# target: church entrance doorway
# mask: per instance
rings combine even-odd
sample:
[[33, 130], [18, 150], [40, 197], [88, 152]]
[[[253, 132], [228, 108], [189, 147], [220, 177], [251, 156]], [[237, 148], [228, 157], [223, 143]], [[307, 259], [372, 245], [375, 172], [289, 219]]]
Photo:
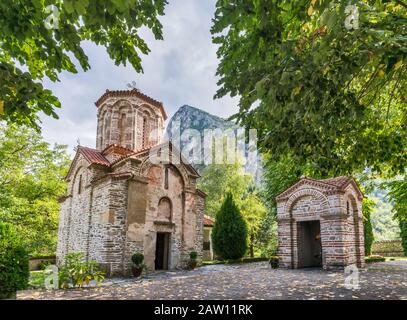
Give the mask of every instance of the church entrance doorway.
[[313, 267], [322, 267], [322, 247], [321, 243], [320, 222], [319, 220], [314, 220], [312, 221], [306, 221], [298, 222], [297, 226], [298, 234], [298, 268]]
[[155, 262], [155, 270], [168, 270], [169, 260], [169, 249], [170, 237], [170, 233], [157, 232], [157, 236], [156, 241]]

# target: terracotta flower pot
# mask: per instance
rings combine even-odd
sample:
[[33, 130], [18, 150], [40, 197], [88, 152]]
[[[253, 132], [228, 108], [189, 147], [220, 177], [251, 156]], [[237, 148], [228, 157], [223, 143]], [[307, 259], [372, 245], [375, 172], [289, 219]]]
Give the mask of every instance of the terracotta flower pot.
[[136, 276], [136, 278], [141, 276], [143, 269], [143, 268], [132, 266], [132, 273], [135, 278]]

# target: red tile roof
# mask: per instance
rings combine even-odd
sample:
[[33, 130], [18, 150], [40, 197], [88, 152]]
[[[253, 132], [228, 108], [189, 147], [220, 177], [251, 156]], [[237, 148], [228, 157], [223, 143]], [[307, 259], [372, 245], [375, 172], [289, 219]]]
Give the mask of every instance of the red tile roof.
[[95, 149], [90, 148], [81, 146], [78, 147], [78, 152], [80, 152], [87, 160], [93, 164], [97, 164], [102, 165], [109, 167], [110, 167], [110, 162], [104, 156], [101, 152]]
[[304, 176], [296, 183], [278, 195], [277, 195], [276, 199], [283, 199], [292, 192], [300, 185], [307, 182], [307, 181], [313, 184], [320, 185], [324, 186], [330, 190], [335, 192], [338, 191], [344, 191], [349, 184], [353, 184], [357, 191], [360, 197], [363, 197], [363, 194], [355, 181], [352, 177], [345, 176], [341, 176], [333, 178], [323, 179], [315, 179], [308, 177]]
[[214, 223], [214, 219], [206, 215], [204, 215], [204, 220], [203, 218], [204, 226], [213, 227]]
[[160, 102], [144, 94], [138, 90], [137, 89], [133, 89], [131, 90], [111, 90], [113, 91], [107, 90], [95, 103], [95, 104], [98, 108], [108, 97], [123, 97], [134, 96], [139, 98], [159, 108], [165, 121], [167, 119], [167, 115], [164, 109], [162, 102]]
[[101, 152], [102, 155], [105, 155], [113, 153], [122, 155], [126, 155], [134, 153], [134, 151], [119, 145], [115, 144], [112, 144], [108, 146], [103, 150]]
[[318, 181], [324, 182], [337, 187], [341, 189], [342, 188], [347, 185], [351, 182], [352, 178], [345, 176], [334, 177], [336, 178], [324, 179]]

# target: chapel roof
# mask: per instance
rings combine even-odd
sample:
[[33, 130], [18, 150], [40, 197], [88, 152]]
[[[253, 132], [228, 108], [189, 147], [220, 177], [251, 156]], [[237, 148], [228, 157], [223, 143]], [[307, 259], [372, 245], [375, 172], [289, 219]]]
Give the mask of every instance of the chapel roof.
[[329, 192], [343, 192], [349, 184], [352, 184], [358, 193], [360, 197], [363, 197], [363, 193], [361, 191], [359, 187], [353, 178], [348, 176], [340, 176], [332, 178], [324, 179], [316, 179], [304, 176], [296, 183], [278, 195], [277, 194], [276, 200], [282, 200], [286, 198], [298, 188], [302, 185], [307, 183], [316, 187], [322, 188]]
[[84, 156], [90, 163], [95, 164], [103, 165], [109, 167], [110, 163], [108, 159], [103, 155], [103, 153], [98, 150], [92, 148], [80, 146], [78, 146], [78, 152], [84, 155]]
[[106, 90], [106, 92], [95, 102], [95, 106], [100, 107], [105, 100], [110, 97], [116, 97], [123, 98], [127, 97], [132, 96], [139, 98], [159, 108], [161, 112], [164, 119], [165, 120], [167, 119], [167, 115], [164, 109], [163, 104], [162, 102], [156, 100], [141, 92], [137, 89], [132, 89], [130, 90]]

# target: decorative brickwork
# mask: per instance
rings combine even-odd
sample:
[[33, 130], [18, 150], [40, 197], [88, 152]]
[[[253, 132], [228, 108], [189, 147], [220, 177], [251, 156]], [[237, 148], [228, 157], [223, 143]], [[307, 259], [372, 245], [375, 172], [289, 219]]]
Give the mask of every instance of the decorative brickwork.
[[152, 162], [148, 151], [153, 147], [165, 150], [168, 144], [158, 144], [161, 138], [165, 114], [160, 103], [140, 93], [131, 91], [105, 94], [98, 102], [98, 118], [97, 149], [79, 146], [67, 177], [68, 187], [68, 195], [60, 199], [61, 207], [56, 260], [60, 263], [68, 252], [83, 252], [87, 258], [98, 261], [110, 275], [115, 274], [125, 275], [130, 273], [131, 255], [138, 250], [144, 252], [146, 264], [149, 270], [155, 270], [157, 254], [156, 246], [157, 233], [165, 233], [169, 234], [165, 260], [169, 269], [186, 267], [190, 251], [196, 251], [201, 259], [203, 250], [203, 234], [205, 195], [196, 188], [196, 179], [200, 177], [191, 166], [183, 161], [178, 164], [160, 163]]
[[364, 248], [362, 202], [363, 196], [355, 181], [351, 178], [345, 177], [339, 177], [331, 179], [318, 180], [305, 177], [277, 197], [278, 227], [280, 266], [287, 268], [296, 268], [312, 266], [322, 266], [325, 270], [355, 264], [359, 267], [364, 267]]

